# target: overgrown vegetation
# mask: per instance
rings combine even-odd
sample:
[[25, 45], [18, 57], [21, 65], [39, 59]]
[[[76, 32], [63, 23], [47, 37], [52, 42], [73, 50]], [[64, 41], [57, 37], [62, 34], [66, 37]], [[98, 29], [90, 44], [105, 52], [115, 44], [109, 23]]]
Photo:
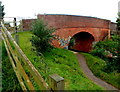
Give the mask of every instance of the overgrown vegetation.
[[[20, 46], [24, 52], [36, 68], [47, 82], [48, 84], [48, 79], [49, 75], [56, 73], [65, 78], [65, 89], [68, 90], [103, 90], [103, 88], [95, 84], [84, 75], [80, 67], [79, 66], [76, 56], [71, 52], [67, 50], [56, 48], [51, 49], [51, 51], [46, 51], [44, 54], [44, 59], [41, 59], [41, 56], [36, 56], [36, 53], [31, 50], [32, 49], [32, 45], [30, 41], [30, 40], [33, 35], [31, 32], [19, 32], [21, 33], [16, 33], [19, 35], [20, 39]], [[94, 73], [94, 74], [102, 79], [106, 80], [109, 84], [110, 83], [115, 86], [119, 88], [120, 87], [119, 83], [120, 84], [119, 78], [120, 74], [115, 71], [111, 73], [107, 73], [102, 70], [106, 65], [106, 61], [105, 63], [104, 61], [94, 57], [88, 54], [83, 54], [86, 55], [87, 61], [90, 68]], [[9, 75], [7, 74], [5, 74], [6, 76], [4, 80], [4, 86], [9, 89], [9, 88], [13, 88], [15, 87], [15, 90], [19, 89], [19, 82], [18, 84], [16, 80], [13, 76], [14, 81], [11, 82], [11, 76], [16, 75], [11, 73], [12, 72], [10, 71], [8, 71]], [[13, 87], [8, 86], [7, 81], [10, 81], [11, 84], [13, 82], [16, 81], [14, 85], [10, 85]], [[9, 79], [9, 80], [6, 79], [7, 75], [8, 76], [11, 74], [12, 74]], [[8, 70], [12, 69], [13, 68], [7, 67], [9, 68]], [[7, 63], [10, 61], [6, 60], [6, 61]], [[14, 73], [13, 69], [12, 71], [13, 73]], [[15, 84], [16, 86], [14, 86]]]
[[69, 43], [69, 47], [67, 48], [71, 49], [72, 49], [72, 48], [75, 44], [75, 39], [76, 38], [72, 37]]
[[4, 44], [3, 43], [1, 44], [2, 48], [2, 92], [17, 92], [15, 91], [19, 92], [22, 91], [21, 87], [20, 86], [16, 76], [13, 69], [8, 57]]
[[120, 12], [118, 12], [118, 17], [116, 21], [117, 23], [117, 30], [120, 30]]
[[120, 36], [116, 35], [112, 35], [111, 38], [112, 39], [106, 39], [108, 40], [98, 42], [95, 46], [94, 48], [95, 49], [90, 52], [93, 56], [94, 55], [97, 56], [106, 61], [106, 65], [103, 69], [103, 71], [108, 72], [106, 73], [114, 72], [115, 71], [120, 73]]
[[48, 79], [49, 75], [57, 73], [55, 74], [57, 74], [65, 78], [65, 89], [68, 90], [102, 90], [103, 88], [95, 84], [84, 75], [80, 67], [79, 66], [76, 56], [71, 52], [67, 50], [58, 48], [54, 48], [50, 50], [52, 51], [46, 51], [44, 54], [44, 59], [41, 59], [41, 56], [36, 56], [36, 53], [31, 50], [32, 48], [32, 46], [30, 40], [33, 35], [33, 34], [30, 33], [32, 32], [20, 32], [22, 33], [18, 33], [20, 38], [20, 46], [24, 52], [36, 68], [47, 82], [48, 84]]
[[120, 89], [120, 73], [117, 73], [116, 71], [110, 72], [112, 73], [107, 73], [104, 71], [103, 70], [106, 65], [106, 61], [103, 60], [96, 56], [92, 56], [91, 54], [86, 53], [82, 53], [85, 57], [88, 65], [91, 70], [94, 74], [96, 76], [100, 78], [101, 79], [102, 79], [116, 87]]
[[[112, 39], [106, 39], [105, 41], [101, 41], [97, 43], [94, 47], [94, 48], [95, 49], [90, 52], [90, 54], [87, 54], [84, 53], [85, 56], [87, 60], [87, 63], [90, 68], [94, 74], [104, 80], [118, 88], [120, 88], [120, 77], [119, 79], [120, 73], [120, 36], [116, 35], [112, 35], [111, 38]], [[94, 56], [98, 56], [96, 57], [94, 57], [92, 56], [93, 54]], [[92, 55], [89, 55], [91, 54], [92, 54]]]
[[0, 19], [3, 19], [5, 14], [4, 11], [4, 5], [2, 5], [2, 1], [0, 1]]
[[51, 44], [52, 40], [54, 36], [52, 33], [55, 31], [53, 28], [48, 27], [47, 23], [45, 23], [43, 19], [37, 19], [34, 23], [33, 21], [32, 29], [33, 30], [31, 30], [34, 35], [33, 35], [31, 40], [30, 40], [32, 44], [32, 46], [35, 48], [33, 48], [37, 53], [38, 54], [42, 54], [40, 53], [44, 54], [45, 51], [50, 51], [52, 47], [53, 49], [53, 46]]

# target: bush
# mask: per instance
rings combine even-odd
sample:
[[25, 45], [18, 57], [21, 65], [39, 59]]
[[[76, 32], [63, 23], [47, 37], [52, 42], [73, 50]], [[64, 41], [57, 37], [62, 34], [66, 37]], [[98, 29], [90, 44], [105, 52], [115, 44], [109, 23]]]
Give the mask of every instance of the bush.
[[[99, 57], [106, 61], [106, 66], [104, 67], [104, 71], [108, 72], [112, 72], [115, 71], [120, 72], [120, 66], [119, 62], [120, 56], [120, 46], [119, 48], [120, 37], [117, 35], [113, 35], [112, 34], [111, 39], [106, 39], [108, 40], [98, 42], [95, 46], [94, 48], [95, 49], [90, 52], [91, 54]], [[110, 55], [111, 53], [111, 57]]]
[[53, 33], [55, 30], [52, 28], [48, 27], [48, 25], [41, 19], [36, 20], [34, 23], [33, 21], [32, 29], [33, 30], [31, 30], [34, 35], [35, 36], [32, 36], [31, 40], [30, 40], [32, 44], [33, 47], [36, 47], [34, 49], [36, 50], [38, 54], [41, 53], [45, 53], [43, 52], [48, 51], [52, 48], [54, 47], [51, 45], [51, 41], [52, 42], [54, 36]]

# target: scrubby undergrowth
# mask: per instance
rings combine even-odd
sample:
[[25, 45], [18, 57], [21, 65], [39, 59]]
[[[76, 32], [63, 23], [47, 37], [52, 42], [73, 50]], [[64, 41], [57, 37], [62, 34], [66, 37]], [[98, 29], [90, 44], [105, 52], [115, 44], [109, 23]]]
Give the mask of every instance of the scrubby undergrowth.
[[106, 65], [106, 61], [103, 60], [96, 56], [92, 56], [91, 54], [86, 53], [82, 53], [85, 57], [88, 65], [91, 70], [94, 74], [96, 76], [102, 79], [116, 87], [120, 89], [120, 73], [119, 73], [115, 71], [110, 73], [106, 73], [104, 70], [104, 68]]

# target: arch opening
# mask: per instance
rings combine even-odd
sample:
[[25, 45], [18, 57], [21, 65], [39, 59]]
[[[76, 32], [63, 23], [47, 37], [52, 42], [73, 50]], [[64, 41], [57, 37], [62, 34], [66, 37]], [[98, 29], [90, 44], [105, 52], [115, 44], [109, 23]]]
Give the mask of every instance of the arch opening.
[[86, 32], [80, 32], [76, 34], [70, 39], [70, 42], [68, 46], [68, 49], [77, 51], [88, 52], [92, 49], [92, 45], [95, 39], [94, 38], [90, 33]]

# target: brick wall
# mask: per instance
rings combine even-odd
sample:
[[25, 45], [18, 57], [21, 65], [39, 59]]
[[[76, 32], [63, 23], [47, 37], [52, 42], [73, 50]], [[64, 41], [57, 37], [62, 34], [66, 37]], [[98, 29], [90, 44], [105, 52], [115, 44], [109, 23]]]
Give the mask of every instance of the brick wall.
[[[94, 42], [97, 42], [103, 40], [104, 40], [104, 39], [108, 34], [110, 29], [110, 25], [108, 24], [112, 23], [108, 20], [102, 19], [91, 17], [80, 16], [64, 15], [38, 15], [38, 19], [40, 19], [44, 18], [45, 22], [47, 22], [50, 27], [52, 27], [56, 28], [56, 32], [54, 34], [58, 35], [57, 36], [57, 40], [56, 38], [53, 42], [53, 45], [56, 47], [62, 48], [67, 47], [69, 43], [71, 38], [75, 35], [81, 32], [85, 32], [91, 34], [92, 37], [93, 35], [94, 40], [88, 40], [90, 44], [87, 46], [92, 46], [93, 41]], [[25, 20], [21, 21], [23, 22], [23, 30], [30, 30], [31, 28], [31, 22], [35, 21], [35, 19], [27, 19], [29, 20]], [[88, 48], [83, 51], [91, 51], [87, 49], [92, 47], [88, 47]], [[87, 42], [84, 42], [86, 47], [87, 43]], [[77, 46], [75, 47], [77, 48], [81, 45]], [[82, 40], [80, 41], [77, 42], [82, 42], [83, 44]]]
[[37, 19], [24, 19], [22, 20], [23, 30], [26, 31], [31, 30], [32, 21], [33, 22]]
[[65, 15], [38, 15], [38, 18], [44, 18], [47, 23], [51, 26], [55, 27], [56, 28], [69, 28], [74, 27], [75, 28], [79, 27], [83, 27], [98, 28], [104, 28], [108, 29], [109, 27], [109, 22], [111, 21], [107, 20], [101, 19], [91, 17], [79, 16]]

